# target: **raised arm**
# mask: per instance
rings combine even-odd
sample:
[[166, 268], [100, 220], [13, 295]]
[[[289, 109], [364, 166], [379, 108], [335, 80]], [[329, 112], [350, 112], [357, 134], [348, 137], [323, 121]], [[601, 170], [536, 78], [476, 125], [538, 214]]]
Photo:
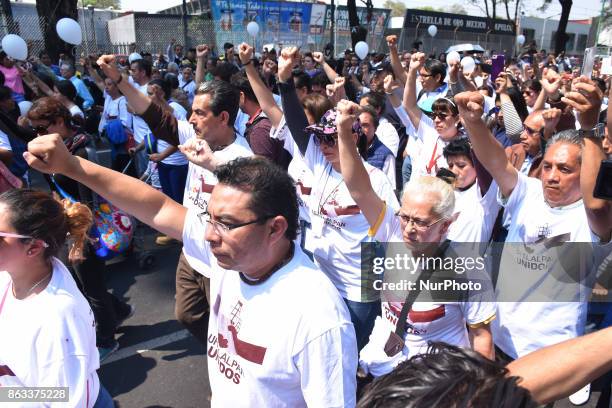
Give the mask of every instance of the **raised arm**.
[[501, 108], [503, 115], [504, 125], [507, 137], [514, 143], [518, 143], [520, 140], [520, 136], [523, 130], [523, 122], [520, 117], [512, 100], [508, 94], [508, 89], [514, 86], [513, 85], [508, 74], [501, 72], [495, 82], [496, 87], [496, 91], [500, 96]]
[[401, 62], [397, 47], [397, 35], [388, 35], [386, 39], [389, 50], [390, 60], [392, 69], [396, 79], [401, 83], [405, 85], [407, 78], [406, 73], [401, 63]]
[[419, 69], [424, 65], [425, 59], [425, 54], [420, 52], [412, 55], [406, 82], [403, 99], [403, 106], [407, 113], [415, 129], [419, 128], [422, 113], [417, 104], [416, 80]]
[[209, 51], [209, 45], [198, 45], [196, 49], [196, 54], [197, 62], [196, 64], [195, 83], [199, 84], [204, 81], [206, 71], [206, 67], [207, 59]]
[[100, 91], [104, 93], [105, 89], [104, 81], [97, 71], [93, 66], [91, 61], [89, 57], [86, 57], [81, 59], [81, 65], [82, 65], [86, 68], [88, 73], [93, 80]]
[[278, 74], [279, 82], [278, 84], [285, 118], [291, 134], [301, 153], [304, 155], [307, 149], [310, 137], [304, 130], [309, 124], [297, 95], [292, 77], [292, 69], [298, 57], [298, 49], [295, 47], [289, 47], [282, 50], [278, 60]]
[[612, 354], [606, 351], [612, 350], [612, 327], [573, 339], [538, 350], [512, 362], [507, 366], [510, 376], [516, 376], [521, 378], [519, 385], [530, 391], [532, 396], [539, 404], [544, 405], [568, 396], [612, 369]]
[[339, 153], [341, 172], [345, 182], [353, 199], [359, 207], [371, 226], [374, 227], [384, 206], [384, 202], [378, 196], [375, 192], [371, 184], [369, 176], [364, 166], [358, 151], [353, 137], [352, 126], [360, 111], [360, 107], [353, 102], [345, 100], [340, 100], [337, 106], [338, 115], [337, 119], [338, 131]]
[[38, 137], [28, 144], [28, 151], [24, 155], [25, 159], [32, 168], [47, 174], [60, 173], [84, 185], [110, 201], [116, 206], [163, 233], [181, 241], [184, 223], [186, 208], [144, 183], [136, 179], [90, 162], [82, 158], [71, 155], [58, 134]]
[[279, 108], [274, 99], [272, 93], [264, 83], [259, 74], [259, 73], [252, 63], [253, 53], [253, 47], [243, 42], [239, 47], [239, 56], [242, 65], [245, 69], [250, 84], [262, 110], [269, 119], [273, 127], [278, 129], [283, 116], [283, 111]]
[[323, 70], [330, 81], [330, 82], [334, 83], [335, 80], [338, 75], [336, 72], [325, 60], [323, 53], [319, 52], [314, 52], [313, 54], [313, 58], [323, 69]]
[[392, 75], [387, 75], [384, 80], [384, 90], [386, 95], [394, 108], [398, 108], [401, 106], [402, 102], [395, 92], [400, 86], [397, 82]]
[[[603, 242], [607, 242], [611, 239], [612, 227], [612, 206], [611, 201], [595, 198], [593, 194], [597, 177], [602, 161], [606, 159], [601, 140], [593, 137], [584, 137], [581, 163], [580, 180], [580, 186], [590, 228]], [[562, 100], [577, 111], [581, 130], [591, 130], [597, 125], [602, 99], [602, 92], [595, 83], [583, 76], [575, 80], [574, 91], [566, 93]]]
[[512, 192], [518, 181], [518, 173], [507, 159], [503, 147], [493, 136], [482, 119], [484, 101], [484, 97], [477, 92], [464, 92], [455, 96], [455, 101], [458, 107], [460, 116], [463, 120], [466, 131], [472, 143], [472, 147], [479, 160], [497, 183], [503, 196], [508, 197]]

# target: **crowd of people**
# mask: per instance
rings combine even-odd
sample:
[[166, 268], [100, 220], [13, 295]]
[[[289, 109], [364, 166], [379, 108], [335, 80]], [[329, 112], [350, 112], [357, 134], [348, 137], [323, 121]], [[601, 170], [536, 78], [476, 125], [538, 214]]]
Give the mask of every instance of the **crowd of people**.
[[[95, 372], [118, 347], [114, 332], [135, 310], [107, 291], [104, 262], [89, 235], [98, 196], [160, 232], [156, 244], [183, 242], [176, 270], [175, 316], [206, 349], [213, 406], [438, 407], [535, 407], [567, 397], [578, 405], [589, 399], [589, 383], [612, 375], [612, 356], [600, 351], [612, 348], [612, 305], [608, 289], [612, 280], [612, 200], [599, 192], [612, 182], [605, 174], [612, 152], [607, 110], [611, 84], [598, 62], [586, 77], [564, 57], [530, 49], [513, 58], [506, 56], [503, 70], [495, 72], [491, 52], [472, 53], [476, 67], [468, 73], [458, 61], [416, 50], [398, 50], [396, 36], [388, 36], [389, 54], [374, 52], [362, 61], [350, 49], [338, 61], [321, 52], [301, 52], [296, 46], [256, 53], [250, 44], [225, 44], [222, 56], [204, 44], [188, 50], [173, 41], [154, 61], [150, 53], [88, 56], [74, 62], [64, 57], [56, 66], [45, 52], [21, 65], [0, 51], [0, 266], [0, 332], [11, 334], [0, 338], [0, 386], [69, 386], [72, 406], [109, 407], [114, 403]], [[418, 285], [452, 275], [459, 280], [475, 277], [486, 289], [460, 290], [450, 300], [420, 289], [385, 291], [371, 284], [376, 275], [390, 287], [399, 269], [385, 265], [384, 272], [374, 271], [365, 250], [374, 247], [383, 258], [396, 247], [413, 258], [452, 259], [468, 245], [474, 255], [494, 254], [485, 271], [423, 266], [399, 274], [403, 281], [409, 275]], [[53, 195], [29, 188], [31, 169], [43, 173]], [[96, 145], [111, 145], [111, 168], [97, 164]]]

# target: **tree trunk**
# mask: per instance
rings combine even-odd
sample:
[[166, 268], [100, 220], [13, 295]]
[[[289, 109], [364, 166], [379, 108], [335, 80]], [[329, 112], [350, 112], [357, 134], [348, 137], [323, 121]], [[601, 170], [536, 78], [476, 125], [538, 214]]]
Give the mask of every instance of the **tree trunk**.
[[364, 27], [360, 25], [357, 12], [356, 0], [347, 0], [348, 15], [349, 19], [349, 24], [351, 32], [351, 40], [353, 51], [357, 42], [366, 40], [367, 31]]
[[4, 15], [5, 21], [7, 28], [6, 33], [17, 34], [15, 35], [20, 35], [20, 28], [18, 24], [14, 21], [13, 16], [10, 0], [0, 0], [0, 9]]
[[45, 44], [45, 48], [52, 60], [57, 61], [61, 53], [67, 54], [74, 58], [74, 46], [65, 42], [58, 37], [56, 30], [57, 21], [64, 17], [68, 17], [78, 21], [77, 4], [77, 0], [36, 0], [36, 8], [39, 18], [39, 23]]
[[565, 50], [565, 46], [568, 39], [568, 36], [566, 32], [567, 25], [571, 8], [573, 3], [572, 0], [559, 0], [562, 7], [561, 15], [555, 37], [555, 54], [559, 54], [560, 52]]

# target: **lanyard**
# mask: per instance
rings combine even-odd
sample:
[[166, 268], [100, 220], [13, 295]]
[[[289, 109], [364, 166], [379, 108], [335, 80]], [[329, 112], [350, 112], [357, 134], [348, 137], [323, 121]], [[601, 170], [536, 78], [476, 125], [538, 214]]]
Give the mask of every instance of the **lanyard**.
[[436, 156], [437, 148], [438, 148], [438, 144], [439, 136], [436, 140], [435, 146], [432, 153], [429, 163], [426, 167], [426, 168], [428, 175], [436, 164], [437, 160], [440, 156], [441, 155]]
[[1, 301], [0, 302], [0, 314], [1, 314], [3, 307], [8, 293], [9, 287], [12, 285], [8, 284], [7, 286], [4, 294]]

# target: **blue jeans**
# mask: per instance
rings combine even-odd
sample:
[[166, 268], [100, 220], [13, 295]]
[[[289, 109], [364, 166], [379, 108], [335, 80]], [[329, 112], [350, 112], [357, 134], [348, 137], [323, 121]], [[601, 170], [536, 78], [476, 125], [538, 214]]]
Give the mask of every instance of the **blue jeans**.
[[381, 305], [380, 301], [370, 302], [358, 302], [344, 299], [349, 311], [352, 323], [353, 323], [356, 335], [358, 350], [359, 351], [368, 343], [370, 335], [372, 331], [376, 317], [380, 315], [381, 311]]
[[589, 317], [602, 318], [598, 325], [597, 329], [601, 330], [606, 328], [612, 326], [612, 303], [606, 302], [589, 302], [588, 307], [588, 311]]
[[411, 176], [412, 170], [412, 165], [411, 158], [408, 154], [404, 159], [402, 166], [402, 175], [403, 185], [407, 185], [405, 184], [409, 182]]
[[140, 177], [144, 174], [147, 169], [149, 160], [148, 156], [149, 156], [145, 149], [142, 149], [135, 154], [135, 158], [134, 158], [136, 166], [136, 172], [138, 177]]
[[100, 382], [100, 388], [99, 393], [93, 408], [113, 408], [115, 407], [112, 398], [104, 386]]
[[188, 172], [188, 165], [172, 165], [159, 162], [158, 165], [158, 171], [160, 183], [162, 187], [162, 191], [168, 196], [181, 205], [183, 201], [184, 190]]

